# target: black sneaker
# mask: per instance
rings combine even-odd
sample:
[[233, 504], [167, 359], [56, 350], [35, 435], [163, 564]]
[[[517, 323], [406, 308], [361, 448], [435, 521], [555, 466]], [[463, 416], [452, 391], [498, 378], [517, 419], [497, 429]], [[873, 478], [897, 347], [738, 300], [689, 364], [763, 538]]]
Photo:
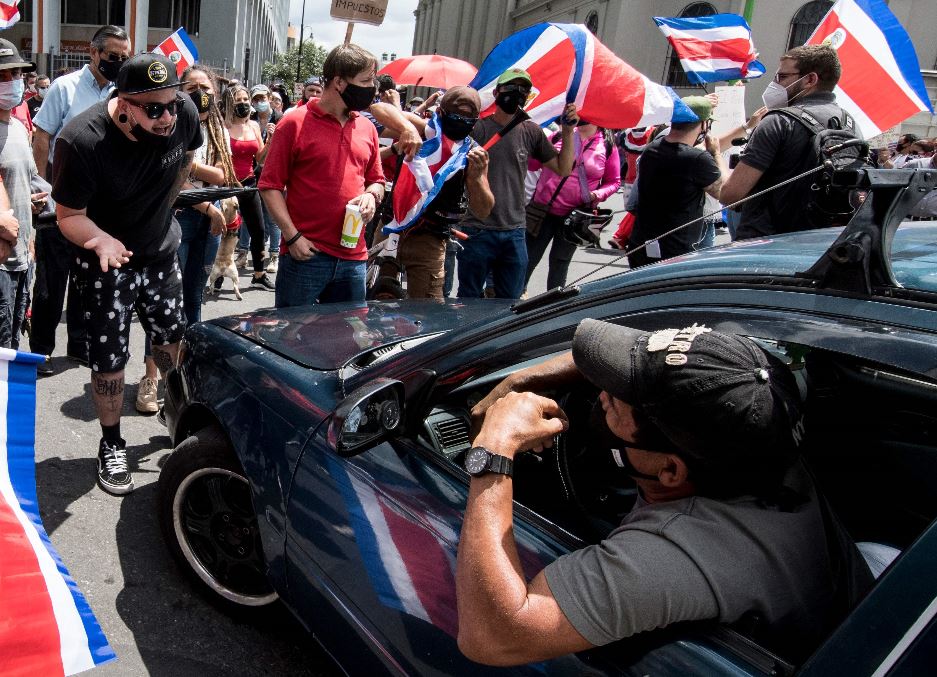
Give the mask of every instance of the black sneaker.
[[275, 287], [274, 283], [270, 281], [269, 277], [265, 273], [259, 277], [253, 277], [249, 286], [274, 291]]
[[51, 362], [51, 360], [48, 356], [46, 360], [37, 364], [37, 376], [43, 377], [50, 376], [54, 374], [54, 369]]
[[114, 495], [123, 495], [131, 492], [135, 488], [126, 457], [126, 444], [124, 440], [110, 441], [102, 438], [99, 445], [98, 464], [98, 482], [102, 489]]

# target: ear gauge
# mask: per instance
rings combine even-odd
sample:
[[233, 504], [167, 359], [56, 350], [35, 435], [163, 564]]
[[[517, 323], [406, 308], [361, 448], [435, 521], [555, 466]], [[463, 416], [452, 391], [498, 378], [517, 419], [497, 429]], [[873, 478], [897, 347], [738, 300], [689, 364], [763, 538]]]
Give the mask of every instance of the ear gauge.
[[118, 121], [121, 123], [127, 123], [128, 119], [127, 115], [123, 113], [118, 114]]

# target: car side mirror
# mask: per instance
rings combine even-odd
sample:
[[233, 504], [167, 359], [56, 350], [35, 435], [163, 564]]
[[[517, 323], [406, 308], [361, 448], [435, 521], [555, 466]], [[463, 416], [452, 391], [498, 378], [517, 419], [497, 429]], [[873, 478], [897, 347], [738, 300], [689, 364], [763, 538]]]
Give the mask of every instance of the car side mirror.
[[328, 431], [328, 443], [341, 456], [350, 457], [387, 439], [400, 429], [403, 419], [404, 388], [402, 383], [393, 379], [378, 378], [350, 393], [337, 407], [330, 423]]

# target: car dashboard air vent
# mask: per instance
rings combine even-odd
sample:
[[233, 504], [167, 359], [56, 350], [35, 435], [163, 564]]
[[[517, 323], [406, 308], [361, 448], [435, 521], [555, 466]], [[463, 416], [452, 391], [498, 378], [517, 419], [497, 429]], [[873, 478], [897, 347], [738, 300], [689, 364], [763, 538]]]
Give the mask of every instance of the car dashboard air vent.
[[425, 421], [426, 431], [437, 449], [448, 457], [452, 458], [470, 447], [470, 428], [469, 419], [466, 412], [459, 410], [447, 410], [435, 409]]

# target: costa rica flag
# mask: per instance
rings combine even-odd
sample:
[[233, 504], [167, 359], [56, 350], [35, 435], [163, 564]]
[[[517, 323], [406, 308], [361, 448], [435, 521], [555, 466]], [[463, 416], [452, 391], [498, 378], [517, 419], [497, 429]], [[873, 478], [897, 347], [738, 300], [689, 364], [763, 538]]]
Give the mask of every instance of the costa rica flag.
[[805, 44], [828, 44], [837, 50], [841, 64], [842, 74], [835, 92], [838, 104], [852, 114], [865, 137], [875, 136], [920, 112], [933, 112], [913, 45], [910, 38], [884, 0], [838, 0]]
[[12, 26], [20, 20], [21, 16], [18, 8], [19, 0], [0, 0], [0, 29], [8, 28]]
[[690, 82], [696, 84], [760, 77], [766, 73], [765, 67], [758, 61], [749, 25], [743, 17], [735, 14], [717, 14], [709, 16], [688, 18], [684, 17], [667, 18], [654, 16], [655, 22], [673, 48]]
[[442, 134], [438, 111], [426, 125], [426, 140], [418, 154], [410, 161], [404, 161], [399, 174], [394, 184], [392, 198], [394, 219], [381, 230], [386, 234], [400, 233], [415, 224], [426, 208], [438, 194], [446, 181], [450, 179], [466, 166], [468, 152], [475, 143], [470, 136], [461, 141], [453, 141]]
[[471, 85], [480, 93], [483, 117], [494, 111], [494, 90], [498, 78], [510, 68], [519, 68], [529, 72], [533, 87], [525, 109], [530, 118], [545, 126], [561, 115], [566, 103], [575, 103], [583, 119], [600, 126], [615, 129], [646, 126], [669, 122], [676, 108], [686, 109], [672, 89], [653, 82], [618, 57], [599, 41], [583, 24], [540, 23], [508, 36], [487, 55]]
[[191, 40], [184, 28], [180, 27], [177, 31], [168, 37], [153, 50], [154, 53], [159, 53], [170, 59], [176, 66], [178, 76], [180, 76], [186, 68], [196, 63], [198, 59], [198, 51], [194, 44]]
[[42, 356], [0, 348], [0, 671], [4, 675], [73, 675], [114, 659], [114, 655], [87, 602], [51, 542], [40, 518], [35, 479], [35, 458], [36, 364], [43, 360]]

